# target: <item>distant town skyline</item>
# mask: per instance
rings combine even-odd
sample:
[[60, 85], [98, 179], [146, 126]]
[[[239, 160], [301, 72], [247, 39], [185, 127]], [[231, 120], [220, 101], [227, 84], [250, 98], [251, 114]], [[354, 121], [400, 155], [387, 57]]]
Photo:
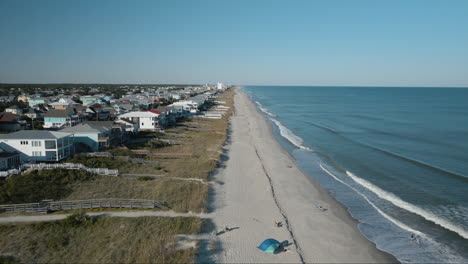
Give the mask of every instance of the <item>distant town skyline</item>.
[[0, 83], [62, 83], [171, 84], [200, 84], [222, 82], [230, 84], [252, 85], [339, 86], [395, 86], [468, 87], [468, 1], [461, 0], [443, 1], [428, 0], [400, 1], [191, 1], [120, 1], [114, 0], [92, 1], [88, 0], [72, 1], [23, 1], [1, 0], [0, 32], [2, 36], [0, 52]]

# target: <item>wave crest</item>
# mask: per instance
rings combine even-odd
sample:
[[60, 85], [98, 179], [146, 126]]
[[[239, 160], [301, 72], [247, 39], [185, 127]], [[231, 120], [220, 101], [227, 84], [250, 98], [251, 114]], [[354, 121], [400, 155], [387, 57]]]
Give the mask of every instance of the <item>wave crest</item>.
[[255, 101], [259, 109], [263, 112], [270, 116], [275, 117], [277, 116], [275, 115], [270, 112], [265, 108], [257, 101]]
[[370, 191], [376, 195], [380, 198], [389, 202], [398, 207], [418, 215], [429, 221], [430, 221], [446, 229], [459, 234], [462, 238], [468, 239], [468, 231], [461, 227], [456, 225], [451, 222], [421, 208], [408, 202], [404, 201], [393, 193], [388, 192], [373, 184], [368, 181], [363, 179], [348, 171], [345, 172], [352, 180]]
[[286, 127], [282, 125], [279, 121], [273, 118], [270, 118], [276, 125], [279, 129], [280, 133], [280, 135], [287, 139], [287, 140], [295, 146], [301, 149], [307, 150], [311, 150], [309, 151], [313, 150], [303, 145], [303, 139], [296, 135], [290, 130]]
[[341, 180], [336, 176], [328, 170], [324, 168], [322, 164], [320, 164], [320, 168], [328, 174], [337, 181], [347, 186], [353, 190], [362, 197], [380, 214], [385, 218], [397, 226], [409, 232], [416, 234], [420, 236], [425, 236], [422, 232], [415, 230], [394, 218], [384, 212], [368, 199], [367, 196], [366, 196], [350, 185]]

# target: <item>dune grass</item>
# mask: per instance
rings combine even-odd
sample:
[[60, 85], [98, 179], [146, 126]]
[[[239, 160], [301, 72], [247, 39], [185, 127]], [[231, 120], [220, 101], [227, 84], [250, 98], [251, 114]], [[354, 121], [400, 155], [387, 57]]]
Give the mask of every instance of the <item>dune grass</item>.
[[0, 260], [24, 263], [153, 263], [194, 263], [195, 248], [181, 250], [175, 248], [175, 234], [195, 234], [201, 232], [201, 219], [191, 217], [183, 218], [145, 217], [133, 218], [104, 217], [81, 222], [71, 218], [59, 221], [31, 224], [0, 225]]
[[[88, 222], [84, 225], [60, 221], [47, 223], [0, 225], [0, 263], [120, 263], [194, 263], [196, 250], [192, 248], [186, 249], [176, 249], [176, 234], [193, 234], [201, 232], [202, 220], [194, 217], [184, 218], [144, 217], [132, 218], [110, 217], [102, 217]], [[226, 106], [231, 107], [226, 116], [219, 120], [204, 120], [198, 119], [188, 120], [175, 128], [167, 129], [168, 134], [148, 133], [144, 137], [158, 137], [181, 141], [185, 145], [174, 145], [154, 148], [148, 145], [143, 147], [155, 153], [191, 153], [191, 157], [173, 158], [165, 158], [145, 157], [160, 162], [159, 166], [132, 164], [122, 160], [105, 158], [75, 158], [74, 162], [83, 163], [91, 167], [107, 167], [111, 169], [119, 169], [121, 173], [142, 174], [161, 174], [172, 177], [208, 179], [209, 173], [213, 171], [221, 154], [221, 150], [227, 136], [228, 118], [232, 112], [234, 91], [230, 90], [221, 95], [218, 100], [226, 101]], [[64, 182], [62, 187], [67, 189], [66, 197], [60, 197], [66, 200], [102, 198], [127, 198], [159, 200], [167, 202], [172, 210], [183, 212], [189, 211], [198, 212], [205, 211], [208, 199], [208, 185], [197, 182], [180, 180], [164, 177], [153, 180], [141, 180], [98, 175], [85, 180]], [[130, 154], [128, 151], [115, 151], [120, 155]], [[179, 137], [173, 135], [184, 135]]]
[[[154, 153], [190, 153], [192, 157], [172, 158], [158, 158], [149, 156], [145, 158], [160, 162], [160, 166], [155, 166], [136, 164], [131, 164], [122, 160], [106, 158], [92, 158], [86, 157], [74, 158], [75, 162], [83, 163], [89, 166], [106, 166], [119, 169], [121, 173], [164, 175], [170, 177], [208, 179], [209, 173], [214, 170], [219, 159], [222, 147], [226, 139], [228, 126], [228, 118], [232, 112], [234, 91], [227, 91], [218, 99], [226, 102], [226, 106], [231, 107], [226, 116], [219, 120], [208, 120], [196, 119], [188, 120], [175, 128], [167, 129], [165, 137], [183, 142], [185, 145], [172, 145], [148, 150]], [[75, 183], [71, 185], [72, 192], [65, 200], [101, 198], [124, 198], [149, 199], [166, 201], [173, 210], [184, 212], [190, 211], [197, 212], [205, 211], [208, 197], [208, 186], [197, 182], [177, 180], [163, 177], [155, 180], [142, 181], [115, 177], [100, 176], [91, 181]], [[161, 133], [144, 133], [145, 137], [157, 136], [161, 137]], [[170, 134], [183, 134], [185, 137], [171, 137]], [[193, 126], [202, 130], [192, 131]]]

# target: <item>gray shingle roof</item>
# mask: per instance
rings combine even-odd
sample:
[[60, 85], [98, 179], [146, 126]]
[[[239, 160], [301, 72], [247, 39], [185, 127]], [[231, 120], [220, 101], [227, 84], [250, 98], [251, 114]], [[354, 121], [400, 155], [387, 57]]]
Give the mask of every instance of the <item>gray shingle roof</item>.
[[62, 131], [60, 132], [79, 133], [89, 133], [96, 132], [98, 133], [107, 131], [111, 129], [112, 129], [113, 121], [86, 121], [88, 122], [81, 123], [75, 126], [65, 128], [59, 131]]
[[0, 136], [0, 140], [5, 139], [56, 139], [71, 135], [72, 135], [72, 133], [68, 133], [52, 131], [40, 130], [23, 130], [19, 131], [7, 134], [1, 134]]

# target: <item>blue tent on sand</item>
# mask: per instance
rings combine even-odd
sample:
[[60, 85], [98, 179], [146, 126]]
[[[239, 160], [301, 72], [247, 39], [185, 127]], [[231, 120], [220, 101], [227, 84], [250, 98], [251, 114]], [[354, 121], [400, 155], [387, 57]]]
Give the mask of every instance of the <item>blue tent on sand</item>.
[[275, 252], [281, 245], [282, 244], [278, 241], [270, 238], [263, 241], [258, 247], [261, 250], [267, 253], [271, 254], [275, 254]]

